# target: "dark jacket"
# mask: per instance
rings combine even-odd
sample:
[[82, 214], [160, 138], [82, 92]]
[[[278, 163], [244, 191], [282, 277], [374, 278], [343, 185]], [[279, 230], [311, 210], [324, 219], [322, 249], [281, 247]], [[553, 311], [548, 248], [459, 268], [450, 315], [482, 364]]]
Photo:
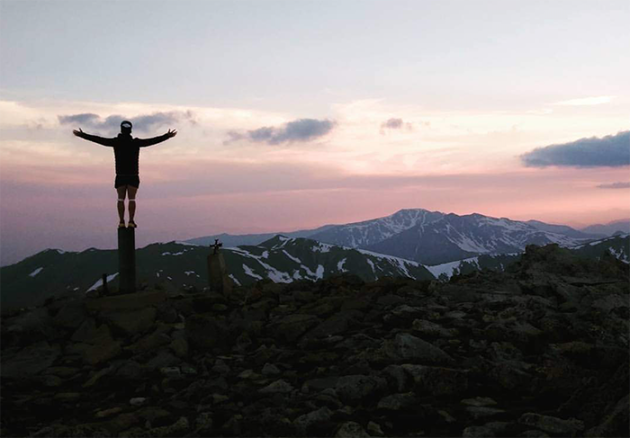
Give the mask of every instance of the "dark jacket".
[[115, 138], [105, 138], [93, 135], [82, 133], [82, 138], [89, 140], [102, 145], [114, 148], [116, 175], [138, 175], [139, 171], [139, 148], [154, 145], [168, 139], [168, 134], [152, 138], [146, 139], [135, 138], [130, 135], [126, 135], [121, 133]]

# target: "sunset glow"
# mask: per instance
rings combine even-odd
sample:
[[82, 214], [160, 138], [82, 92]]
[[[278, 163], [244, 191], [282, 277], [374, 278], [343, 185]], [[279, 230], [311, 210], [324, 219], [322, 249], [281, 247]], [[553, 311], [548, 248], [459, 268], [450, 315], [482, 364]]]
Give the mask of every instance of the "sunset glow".
[[[5, 2], [1, 4], [0, 156], [2, 264], [12, 263], [48, 247], [77, 251], [90, 247], [110, 248], [115, 245], [116, 199], [112, 150], [72, 136], [73, 129], [112, 138], [120, 131], [106, 119], [113, 115], [146, 122], [134, 125], [134, 137], [154, 137], [173, 127], [180, 133], [173, 140], [141, 150], [137, 245], [213, 234], [288, 231], [383, 217], [403, 208], [421, 208], [461, 214], [477, 213], [520, 220], [534, 219], [578, 227], [630, 217], [629, 165], [525, 167], [522, 156], [538, 148], [615, 135], [630, 130], [630, 92], [627, 79], [630, 63], [620, 50], [630, 42], [627, 26], [630, 10], [627, 2], [498, 2], [283, 2], [165, 2], [92, 2], [93, 10], [78, 2]], [[479, 27], [481, 3], [494, 12], [492, 24]], [[86, 29], [86, 22], [98, 29], [107, 22], [115, 23], [113, 35]], [[139, 23], [135, 33], [120, 31], [127, 20]], [[446, 19], [454, 7], [462, 18]], [[564, 33], [553, 30], [561, 19]], [[75, 42], [72, 53], [66, 46], [70, 38]], [[372, 32], [352, 33], [373, 25]]]

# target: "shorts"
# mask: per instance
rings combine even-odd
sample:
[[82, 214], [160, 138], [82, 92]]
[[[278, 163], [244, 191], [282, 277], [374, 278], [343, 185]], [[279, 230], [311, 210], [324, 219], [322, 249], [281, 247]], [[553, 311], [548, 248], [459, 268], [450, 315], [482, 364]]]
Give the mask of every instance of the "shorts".
[[114, 187], [117, 188], [121, 186], [128, 185], [133, 187], [138, 188], [140, 183], [139, 179], [139, 175], [127, 175], [121, 174], [123, 175], [116, 175]]

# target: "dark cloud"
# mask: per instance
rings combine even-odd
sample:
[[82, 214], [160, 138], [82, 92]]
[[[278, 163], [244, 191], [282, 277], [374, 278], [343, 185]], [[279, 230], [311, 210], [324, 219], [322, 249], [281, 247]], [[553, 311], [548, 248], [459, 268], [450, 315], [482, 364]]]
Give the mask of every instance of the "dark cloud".
[[616, 183], [605, 184], [601, 184], [597, 186], [597, 188], [606, 189], [621, 189], [630, 188], [630, 182], [614, 182]]
[[[384, 122], [380, 126], [380, 131], [381, 135], [385, 135], [387, 132], [387, 130], [402, 130], [404, 129], [408, 131], [414, 131], [414, 124], [407, 122], [405, 124], [402, 118], [391, 118]], [[420, 126], [424, 126], [426, 127], [430, 126], [430, 122], [419, 122]]]
[[98, 114], [86, 113], [71, 115], [62, 115], [58, 116], [59, 123], [63, 125], [73, 124], [93, 129], [106, 130], [120, 130], [120, 123], [124, 120], [129, 120], [132, 122], [134, 131], [147, 132], [161, 126], [170, 126], [182, 121], [187, 121], [192, 124], [196, 124], [193, 113], [190, 110], [185, 112], [161, 112], [133, 117], [128, 117], [120, 115], [111, 115], [103, 119]]
[[381, 123], [381, 128], [398, 129], [402, 128], [403, 126], [403, 120], [400, 118], [391, 118], [385, 122]]
[[520, 156], [524, 164], [529, 167], [566, 166], [564, 167], [617, 167], [630, 165], [630, 131], [624, 131], [615, 135], [611, 135], [600, 138], [595, 137], [582, 139], [564, 144], [552, 145], [536, 149]]
[[228, 132], [229, 140], [224, 143], [229, 143], [244, 139], [256, 142], [261, 142], [273, 145], [284, 143], [303, 142], [307, 142], [323, 136], [330, 132], [333, 128], [336, 122], [328, 120], [304, 119], [300, 119], [287, 123], [279, 127], [262, 127], [254, 130], [250, 130], [245, 133], [241, 133], [234, 131]]
[[97, 114], [89, 113], [78, 114], [65, 116], [58, 116], [58, 121], [59, 119], [60, 124], [80, 124], [91, 125], [99, 120], [101, 118]]

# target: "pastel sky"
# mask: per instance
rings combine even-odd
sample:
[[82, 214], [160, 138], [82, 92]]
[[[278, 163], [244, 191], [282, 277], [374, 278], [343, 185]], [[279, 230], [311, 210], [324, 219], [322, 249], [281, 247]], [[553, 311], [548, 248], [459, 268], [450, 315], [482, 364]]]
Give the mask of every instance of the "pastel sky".
[[0, 13], [0, 264], [7, 265], [49, 247], [71, 250], [115, 247], [117, 218], [113, 150], [72, 136], [73, 128], [108, 137], [116, 136], [123, 117], [134, 121], [134, 136], [151, 138], [172, 128], [180, 131], [176, 138], [141, 151], [136, 245], [221, 233], [250, 233], [294, 230], [382, 217], [404, 208], [422, 208], [462, 214], [477, 213], [520, 220], [535, 219], [578, 227], [630, 217], [630, 32], [630, 1], [571, 1], [327, 0], [271, 1], [33, 1], [1, 0]]

